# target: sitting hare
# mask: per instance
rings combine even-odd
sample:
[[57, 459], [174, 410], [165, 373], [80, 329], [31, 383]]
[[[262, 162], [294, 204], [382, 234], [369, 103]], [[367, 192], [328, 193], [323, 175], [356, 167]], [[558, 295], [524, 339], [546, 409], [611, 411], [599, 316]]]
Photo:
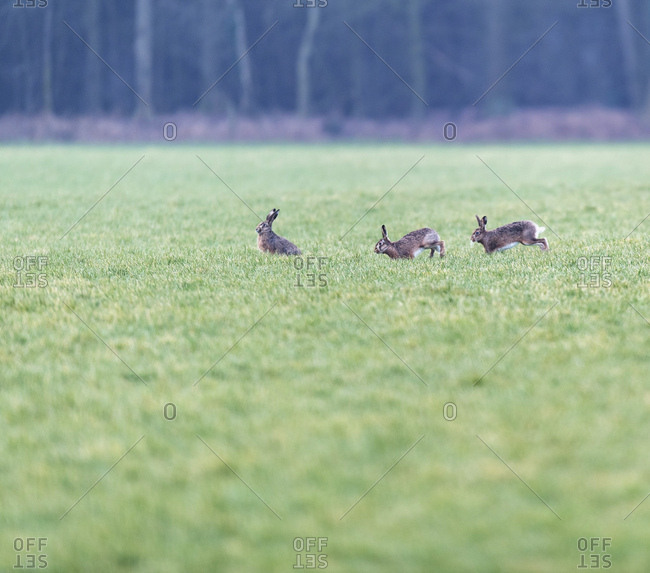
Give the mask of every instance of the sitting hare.
[[496, 251], [501, 251], [509, 249], [520, 243], [527, 246], [538, 244], [542, 250], [549, 250], [549, 245], [546, 238], [538, 238], [537, 234], [543, 232], [545, 228], [539, 227], [533, 222], [528, 220], [515, 222], [505, 225], [489, 231], [486, 230], [487, 220], [486, 215], [481, 219], [476, 215], [479, 226], [471, 236], [471, 241], [483, 244], [486, 254], [491, 254]]
[[266, 253], [290, 255], [301, 255], [300, 249], [287, 239], [276, 234], [272, 229], [272, 223], [278, 217], [279, 209], [273, 209], [267, 216], [266, 220], [259, 223], [256, 228], [258, 235], [257, 241], [259, 250]]
[[445, 254], [445, 243], [441, 240], [439, 235], [435, 230], [428, 228], [424, 228], [410, 232], [396, 242], [391, 242], [387, 235], [386, 227], [382, 224], [382, 231], [383, 237], [375, 246], [374, 252], [379, 254], [383, 253], [394, 259], [399, 258], [413, 258], [419, 255], [423, 250], [430, 249], [430, 257], [433, 257], [435, 251], [439, 252], [442, 258]]

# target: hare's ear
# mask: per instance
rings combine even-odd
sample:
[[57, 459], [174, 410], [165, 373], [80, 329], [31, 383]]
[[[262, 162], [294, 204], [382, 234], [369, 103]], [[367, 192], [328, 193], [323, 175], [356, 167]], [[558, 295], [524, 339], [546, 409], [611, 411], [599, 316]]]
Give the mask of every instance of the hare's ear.
[[382, 234], [383, 238], [388, 239], [387, 232], [385, 225], [382, 225]]
[[478, 215], [475, 215], [477, 221], [479, 226], [480, 229], [482, 226], [483, 225], [481, 220]]
[[485, 228], [487, 224], [487, 216], [483, 216], [482, 220], [482, 224], [483, 228]]
[[279, 211], [279, 209], [275, 209], [275, 208], [268, 214], [267, 218], [267, 222], [270, 223], [271, 223], [277, 218]]

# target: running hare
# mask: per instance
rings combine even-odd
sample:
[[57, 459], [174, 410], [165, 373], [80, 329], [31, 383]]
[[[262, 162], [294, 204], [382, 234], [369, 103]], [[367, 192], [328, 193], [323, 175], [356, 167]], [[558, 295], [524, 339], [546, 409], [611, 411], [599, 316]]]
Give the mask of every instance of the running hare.
[[382, 225], [382, 233], [383, 237], [375, 246], [374, 252], [380, 254], [387, 254], [391, 259], [402, 258], [413, 258], [419, 255], [423, 250], [430, 249], [430, 257], [433, 257], [435, 251], [439, 252], [442, 258], [445, 254], [445, 245], [436, 231], [430, 228], [424, 228], [410, 232], [396, 242], [392, 242], [388, 237], [385, 225]]
[[527, 246], [538, 244], [542, 250], [549, 250], [549, 245], [546, 238], [538, 238], [538, 234], [544, 231], [545, 227], [539, 227], [533, 222], [528, 220], [515, 222], [505, 225], [489, 231], [486, 230], [487, 220], [486, 215], [481, 219], [476, 215], [479, 226], [471, 236], [471, 241], [483, 244], [486, 254], [491, 254], [496, 251], [501, 251], [509, 249], [520, 243]]

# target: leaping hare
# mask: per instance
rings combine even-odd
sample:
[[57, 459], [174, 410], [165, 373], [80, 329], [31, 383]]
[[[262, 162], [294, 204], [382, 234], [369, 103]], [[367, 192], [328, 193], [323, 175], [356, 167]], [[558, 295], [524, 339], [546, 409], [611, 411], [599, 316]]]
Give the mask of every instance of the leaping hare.
[[477, 242], [483, 245], [486, 253], [491, 254], [496, 251], [501, 251], [509, 249], [520, 243], [527, 246], [538, 244], [543, 251], [549, 250], [549, 245], [546, 238], [538, 238], [537, 234], [544, 231], [545, 227], [539, 227], [533, 222], [528, 220], [515, 222], [505, 225], [489, 231], [486, 230], [487, 221], [487, 217], [480, 218], [476, 215], [479, 227], [474, 232], [471, 237], [472, 242]]
[[259, 223], [255, 229], [258, 235], [257, 242], [259, 250], [267, 253], [289, 255], [301, 255], [300, 249], [287, 239], [276, 234], [272, 229], [272, 224], [277, 217], [280, 210], [274, 208], [267, 216], [266, 220]]
[[410, 232], [396, 242], [392, 242], [388, 237], [385, 225], [382, 225], [382, 233], [383, 237], [375, 246], [374, 252], [378, 254], [387, 254], [391, 259], [402, 258], [413, 258], [419, 255], [423, 250], [430, 249], [430, 257], [433, 257], [435, 251], [439, 252], [442, 258], [445, 254], [445, 243], [440, 238], [439, 234], [434, 230], [430, 228], [424, 228]]

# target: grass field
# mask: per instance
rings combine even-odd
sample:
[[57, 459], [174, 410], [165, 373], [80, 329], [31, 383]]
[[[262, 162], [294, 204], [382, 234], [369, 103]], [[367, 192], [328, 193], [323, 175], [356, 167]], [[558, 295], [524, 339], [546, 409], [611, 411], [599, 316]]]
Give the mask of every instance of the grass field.
[[[0, 156], [0, 324], [0, 570], [9, 571], [32, 555], [46, 554], [49, 572], [293, 571], [314, 556], [331, 571], [568, 572], [608, 553], [614, 571], [643, 572], [649, 567], [650, 493], [648, 352], [650, 308], [648, 271], [649, 145], [449, 146], [382, 145], [202, 147], [4, 147]], [[545, 226], [552, 251], [520, 247], [490, 257], [468, 239], [476, 226], [475, 214], [489, 216], [488, 228], [526, 218]], [[392, 239], [423, 226], [435, 227], [446, 242], [448, 257], [396, 261], [372, 253], [384, 222]], [[262, 217], [274, 206], [282, 210], [273, 228], [303, 248], [302, 260], [268, 256], [256, 251], [256, 217], [243, 202]], [[581, 538], [611, 538], [611, 548], [579, 551]], [[47, 538], [45, 550], [26, 549], [26, 538]], [[327, 547], [301, 547], [311, 537], [326, 538]], [[314, 287], [306, 264], [320, 264]], [[39, 277], [48, 286], [16, 288]], [[71, 228], [109, 188], [110, 192]]]

